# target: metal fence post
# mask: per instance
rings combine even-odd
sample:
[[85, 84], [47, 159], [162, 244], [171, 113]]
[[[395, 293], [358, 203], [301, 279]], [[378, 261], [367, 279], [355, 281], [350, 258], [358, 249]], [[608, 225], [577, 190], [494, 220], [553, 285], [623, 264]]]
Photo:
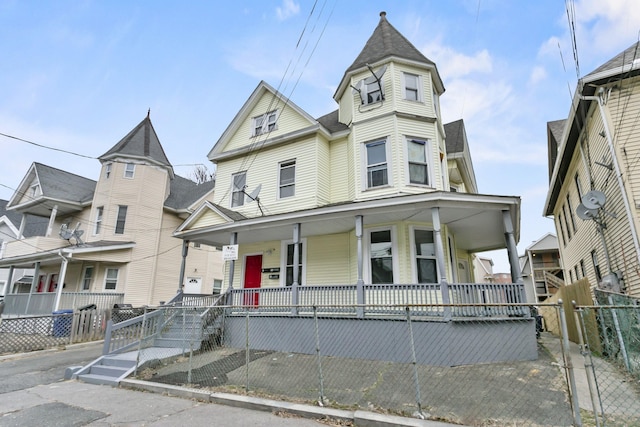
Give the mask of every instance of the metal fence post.
[[571, 397], [571, 401], [575, 426], [582, 426], [579, 403], [572, 361], [570, 351], [570, 346], [568, 336], [568, 330], [566, 321], [566, 317], [563, 305], [563, 301], [558, 299], [558, 305], [562, 336], [562, 350], [565, 363], [565, 368], [568, 374]]
[[417, 361], [415, 349], [415, 344], [413, 335], [411, 318], [409, 305], [406, 308], [406, 316], [407, 320], [411, 351], [412, 359], [413, 371], [415, 390], [415, 396], [418, 410], [417, 412], [417, 416], [422, 419], [426, 419], [422, 411], [421, 402], [421, 398], [419, 381], [417, 369]]
[[315, 334], [316, 352], [317, 362], [319, 381], [319, 404], [324, 407], [324, 383], [322, 367], [320, 349], [319, 330], [317, 312], [317, 306], [314, 305], [313, 308], [315, 328]]
[[[628, 372], [631, 372], [629, 360], [624, 341], [621, 331], [619, 321], [617, 315], [616, 308], [611, 307], [611, 312], [616, 332], [617, 340], [618, 338], [621, 354], [622, 354], [625, 366]], [[608, 301], [610, 305], [613, 306], [612, 296], [610, 294], [608, 297]]]
[[134, 377], [137, 376], [137, 372], [140, 360], [140, 355], [142, 347], [142, 342], [145, 336], [146, 319], [147, 311], [147, 307], [144, 307], [143, 315], [143, 319], [141, 327], [139, 339], [138, 344], [138, 350], [136, 356], [136, 364], [134, 370]]
[[[590, 349], [585, 342], [582, 330], [587, 330], [584, 321], [583, 308], [578, 308], [576, 302], [572, 301], [574, 312], [576, 328], [578, 332], [579, 342], [584, 361], [585, 371], [589, 388], [591, 401], [596, 425], [596, 427], [600, 427], [600, 422], [597, 408], [595, 394], [599, 396], [598, 389], [593, 362]], [[604, 409], [600, 400], [599, 401], [601, 413], [604, 417]]]
[[246, 313], [245, 334], [245, 364], [245, 392], [249, 392], [249, 364], [250, 360], [249, 337], [249, 312], [247, 308], [245, 308]]

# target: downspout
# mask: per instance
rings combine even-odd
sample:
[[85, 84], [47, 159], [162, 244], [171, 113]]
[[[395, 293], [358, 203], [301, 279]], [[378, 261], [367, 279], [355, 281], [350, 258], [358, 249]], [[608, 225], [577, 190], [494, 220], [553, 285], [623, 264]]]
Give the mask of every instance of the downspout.
[[605, 104], [604, 97], [604, 88], [600, 87], [598, 92], [598, 96], [584, 96], [580, 95], [580, 100], [591, 101], [597, 101], [608, 145], [616, 175], [617, 182], [621, 193], [625, 209], [627, 219], [630, 228], [638, 263], [640, 264], [640, 245], [628, 198], [624, 184], [620, 167], [617, 158], [604, 108]]

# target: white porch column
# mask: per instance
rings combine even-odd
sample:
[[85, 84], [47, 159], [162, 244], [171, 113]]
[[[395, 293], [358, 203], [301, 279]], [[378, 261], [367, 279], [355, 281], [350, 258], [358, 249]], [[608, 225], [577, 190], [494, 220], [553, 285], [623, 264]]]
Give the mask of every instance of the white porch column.
[[21, 221], [19, 230], [17, 238], [19, 240], [23, 239], [24, 231], [26, 224], [26, 215], [23, 215]]
[[55, 303], [53, 312], [59, 310], [60, 302], [65, 280], [68, 260], [60, 254], [63, 259], [60, 270], [59, 275], [56, 296]]
[[357, 286], [356, 291], [357, 299], [356, 301], [359, 306], [357, 309], [357, 316], [361, 318], [364, 317], [364, 309], [365, 299], [363, 275], [363, 245], [362, 241], [363, 235], [363, 216], [358, 214], [355, 218], [355, 233], [357, 241]]
[[523, 283], [523, 281], [519, 265], [519, 261], [515, 239], [513, 225], [511, 219], [510, 210], [502, 210], [503, 218], [503, 222], [505, 230], [505, 240], [507, 248], [510, 265], [510, 269], [513, 283]]
[[14, 271], [14, 267], [12, 264], [9, 268], [9, 270], [7, 280], [4, 291], [5, 291], [5, 295], [15, 293], [15, 290], [12, 282], [13, 280]]
[[184, 281], [185, 271], [186, 259], [188, 252], [189, 240], [183, 240], [182, 247], [182, 259], [180, 269], [179, 277], [179, 281], [177, 293], [183, 293], [184, 289]]
[[295, 223], [293, 230], [293, 242], [294, 246], [293, 257], [293, 270], [292, 299], [292, 314], [297, 316], [298, 312], [298, 308], [297, 307], [299, 299], [299, 272], [300, 256], [301, 228], [301, 223]]
[[439, 212], [439, 208], [435, 206], [432, 210], [432, 218], [434, 238], [434, 246], [436, 257], [438, 271], [440, 278], [440, 285], [442, 296], [442, 302], [445, 306], [443, 309], [443, 315], [445, 320], [450, 320], [451, 316], [451, 307], [447, 305], [451, 303], [448, 284], [446, 277], [446, 269], [444, 248]]
[[52, 233], [54, 223], [57, 215], [58, 205], [54, 205], [53, 209], [52, 209], [45, 237], [49, 237]]
[[29, 310], [31, 297], [37, 285], [39, 277], [40, 266], [40, 262], [36, 262], [35, 265], [32, 281], [30, 288], [29, 294], [27, 299], [27, 303], [25, 309], [25, 314], [29, 314]]

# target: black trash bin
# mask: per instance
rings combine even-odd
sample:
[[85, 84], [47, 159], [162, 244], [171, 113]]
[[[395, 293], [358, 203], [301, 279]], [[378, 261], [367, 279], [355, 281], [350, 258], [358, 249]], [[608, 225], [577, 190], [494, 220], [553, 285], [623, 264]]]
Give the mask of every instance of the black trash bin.
[[79, 311], [91, 310], [95, 310], [97, 308], [96, 304], [89, 304], [78, 308]]
[[73, 316], [73, 310], [69, 309], [65, 309], [52, 312], [53, 318], [53, 337], [62, 337], [69, 336], [71, 332], [71, 328]]

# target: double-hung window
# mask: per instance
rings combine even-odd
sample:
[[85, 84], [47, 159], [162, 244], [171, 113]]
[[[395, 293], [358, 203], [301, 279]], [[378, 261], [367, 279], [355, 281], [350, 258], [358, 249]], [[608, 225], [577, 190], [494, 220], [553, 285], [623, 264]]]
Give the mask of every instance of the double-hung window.
[[94, 235], [96, 235], [100, 233], [103, 219], [104, 207], [101, 206], [96, 208], [96, 215], [95, 220]]
[[133, 163], [127, 163], [125, 166], [124, 177], [127, 178], [131, 179], [134, 178], [135, 166], [135, 164]]
[[[291, 286], [293, 283], [294, 261], [294, 252], [295, 244], [291, 243], [287, 245], [286, 265], [285, 267], [286, 271], [285, 286]], [[299, 247], [298, 251], [299, 253], [298, 266], [298, 284], [302, 286], [303, 262], [303, 243], [299, 243]]]
[[232, 195], [231, 206], [234, 207], [243, 206], [245, 199], [245, 194], [244, 190], [246, 186], [246, 172], [240, 172], [232, 175]]
[[388, 166], [387, 159], [386, 140], [380, 140], [365, 144], [367, 188], [371, 188], [388, 185]]
[[107, 180], [110, 176], [112, 171], [112, 163], [107, 163], [105, 166], [105, 177]]
[[91, 288], [91, 284], [93, 276], [94, 267], [92, 266], [86, 266], [84, 270], [82, 285], [82, 290], [88, 290]]
[[370, 276], [372, 284], [390, 284], [394, 283], [393, 252], [393, 248], [392, 233], [390, 229], [385, 230], [371, 231], [369, 235], [370, 239], [370, 245], [369, 249], [370, 257]]
[[599, 282], [602, 280], [602, 276], [600, 268], [597, 254], [595, 250], [591, 251], [591, 256], [594, 269], [594, 272], [596, 276], [597, 282]]
[[419, 76], [412, 74], [404, 73], [404, 94], [406, 100], [416, 101], [420, 101], [419, 80]]
[[106, 269], [105, 278], [105, 282], [104, 289], [107, 290], [116, 290], [118, 281], [118, 276], [119, 270], [116, 268], [108, 268]]
[[276, 130], [277, 111], [272, 111], [253, 118], [252, 132], [252, 136], [256, 136]]
[[429, 144], [428, 140], [412, 139], [407, 139], [407, 152], [409, 176], [409, 184], [429, 185], [429, 173], [428, 156]]
[[279, 198], [291, 197], [295, 195], [295, 176], [296, 160], [290, 160], [279, 164]]
[[435, 246], [433, 230], [414, 229], [414, 247], [416, 267], [416, 278], [419, 283], [437, 283], [438, 279], [437, 274], [437, 264], [435, 250]]
[[115, 234], [124, 234], [125, 225], [127, 212], [127, 206], [123, 205], [119, 205], [118, 208], [117, 218], [116, 223], [115, 230]]

